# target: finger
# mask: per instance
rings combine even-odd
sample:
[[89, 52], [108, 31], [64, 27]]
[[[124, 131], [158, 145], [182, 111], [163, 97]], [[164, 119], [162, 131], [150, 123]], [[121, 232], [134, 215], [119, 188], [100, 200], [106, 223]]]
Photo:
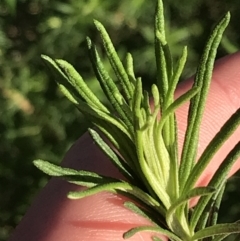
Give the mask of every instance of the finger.
[[[11, 241], [34, 240], [38, 241], [67, 240], [81, 240], [118, 241], [122, 240], [122, 234], [130, 228], [140, 225], [149, 224], [146, 220], [126, 210], [123, 206], [124, 197], [107, 193], [103, 193], [79, 200], [70, 200], [65, 197], [68, 191], [79, 188], [62, 181], [53, 179], [48, 184], [36, 200], [18, 227]], [[240, 98], [239, 94], [240, 84], [240, 77], [238, 64], [240, 60], [240, 54], [234, 54], [219, 61], [216, 65], [207, 104], [202, 123], [200, 135], [200, 143], [198, 149], [198, 156], [202, 153], [207, 144], [216, 133], [222, 125], [240, 105]], [[94, 171], [105, 175], [116, 176], [120, 175], [117, 171], [107, 160], [94, 144], [87, 134], [80, 138], [67, 154], [63, 164], [72, 167]], [[207, 183], [217, 167], [239, 138], [240, 134], [239, 128], [231, 138], [215, 157], [209, 167], [209, 170], [200, 178], [199, 185]], [[176, 113], [180, 131], [179, 132], [180, 143], [182, 143], [186, 126], [187, 104]], [[180, 85], [176, 95], [179, 95], [187, 90], [191, 85], [191, 80]], [[147, 241], [151, 239], [148, 234], [142, 233], [133, 237], [130, 241], [139, 240], [143, 240]], [[238, 162], [234, 167], [232, 173], [238, 169], [240, 164]]]

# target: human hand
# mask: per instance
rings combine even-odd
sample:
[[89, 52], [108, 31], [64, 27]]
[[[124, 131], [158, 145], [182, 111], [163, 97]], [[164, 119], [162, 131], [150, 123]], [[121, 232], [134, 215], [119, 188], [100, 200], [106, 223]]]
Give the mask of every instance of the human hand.
[[[147, 220], [142, 218], [123, 207], [123, 203], [126, 198], [121, 196], [105, 192], [81, 199], [77, 200], [71, 200], [66, 197], [69, 191], [81, 189], [81, 187], [70, 184], [62, 180], [52, 178], [36, 199], [17, 228], [9, 241], [63, 241], [67, 240], [76, 241], [94, 240], [103, 241], [118, 241], [123, 240], [122, 234], [129, 229], [136, 226], [148, 224]], [[231, 115], [240, 105], [240, 73], [239, 69], [240, 53], [236, 53], [217, 61], [214, 71], [213, 78], [201, 127], [198, 151], [198, 156], [202, 153], [204, 149], [219, 129]], [[115, 177], [122, 177], [105, 157], [94, 143], [89, 135], [85, 134], [75, 143], [65, 156], [62, 165], [78, 169], [90, 170], [102, 174]], [[207, 169], [203, 174], [198, 181], [198, 185], [206, 185], [223, 159], [230, 150], [240, 140], [240, 127], [234, 134], [214, 157]], [[187, 110], [188, 106], [186, 105], [177, 111], [177, 117], [179, 132], [180, 146], [183, 141], [186, 126]], [[179, 85], [176, 95], [179, 96], [191, 87], [191, 79]], [[150, 237], [148, 233], [138, 233], [128, 241], [142, 240], [149, 241]], [[240, 168], [240, 159], [232, 169], [230, 175], [231, 175]]]

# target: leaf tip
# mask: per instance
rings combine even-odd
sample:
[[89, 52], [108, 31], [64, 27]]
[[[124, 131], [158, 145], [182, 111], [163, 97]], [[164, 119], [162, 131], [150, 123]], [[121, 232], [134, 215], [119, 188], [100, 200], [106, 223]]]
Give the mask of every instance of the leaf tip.
[[95, 26], [96, 26], [98, 30], [102, 27], [102, 25], [98, 20], [94, 19], [93, 21]]
[[47, 55], [41, 54], [41, 59], [45, 62], [49, 62], [47, 63], [51, 62], [50, 63], [55, 61]]
[[80, 194], [81, 193], [72, 191], [68, 193], [67, 196], [69, 199], [77, 199], [81, 198]]
[[44, 162], [44, 161], [40, 159], [37, 159], [33, 161], [34, 166], [36, 166], [39, 170], [40, 168]]

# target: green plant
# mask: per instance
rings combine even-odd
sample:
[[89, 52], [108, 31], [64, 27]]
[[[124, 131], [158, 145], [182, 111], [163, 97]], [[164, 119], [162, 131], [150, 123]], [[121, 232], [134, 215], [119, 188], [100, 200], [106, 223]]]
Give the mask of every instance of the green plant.
[[[195, 187], [196, 181], [203, 172], [213, 156], [240, 124], [240, 108], [235, 112], [211, 141], [197, 162], [196, 156], [201, 119], [211, 79], [215, 56], [224, 31], [230, 19], [230, 15], [228, 12], [214, 29], [208, 40], [198, 67], [193, 86], [190, 90], [175, 100], [174, 93], [187, 58], [187, 47], [183, 48], [182, 54], [177, 63], [173, 65], [171, 54], [165, 35], [162, 0], [158, 0], [156, 9], [155, 22], [155, 49], [157, 72], [156, 84], [152, 84], [151, 93], [143, 90], [141, 78], [135, 78], [132, 55], [127, 55], [125, 68], [120, 60], [108, 35], [102, 24], [95, 20], [94, 22], [101, 36], [104, 48], [119, 85], [112, 79], [104, 67], [94, 43], [87, 37], [88, 50], [95, 74], [103, 90], [111, 105], [110, 107], [103, 105], [85, 83], [82, 78], [69, 63], [63, 60], [54, 60], [46, 56], [42, 56], [44, 61], [54, 76], [60, 89], [66, 96], [96, 127], [104, 135], [103, 139], [94, 129], [89, 129], [90, 134], [98, 145], [122, 174], [124, 178], [119, 180], [83, 170], [79, 171], [72, 169], [60, 167], [45, 161], [39, 160], [34, 161], [35, 165], [44, 172], [52, 176], [61, 177], [72, 183], [89, 187], [85, 190], [80, 192], [69, 192], [68, 197], [74, 199], [82, 198], [103, 191], [123, 194], [138, 202], [125, 201], [125, 207], [148, 219], [152, 222], [152, 226], [137, 227], [127, 231], [123, 234], [123, 238], [128, 238], [140, 231], [152, 231], [156, 233], [151, 239], [160, 241], [159, 233], [165, 235], [171, 240], [176, 241], [210, 240], [219, 241], [233, 233], [240, 233], [240, 223], [217, 224], [217, 210], [220, 205], [228, 172], [240, 155], [240, 142], [231, 150], [212, 178], [208, 186], [202, 187]], [[175, 112], [178, 107], [190, 100], [187, 128], [181, 157], [178, 152], [178, 142]], [[188, 201], [197, 196], [201, 197], [196, 206], [191, 208]], [[112, 145], [105, 143], [105, 137]]]

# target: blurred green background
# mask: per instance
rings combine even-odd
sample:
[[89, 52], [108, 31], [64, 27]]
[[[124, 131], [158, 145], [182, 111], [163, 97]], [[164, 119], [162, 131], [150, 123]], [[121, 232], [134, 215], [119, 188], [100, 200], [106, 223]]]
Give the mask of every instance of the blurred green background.
[[[87, 53], [85, 37], [90, 36], [95, 42], [101, 43], [93, 24], [93, 18], [100, 20], [106, 27], [121, 57], [125, 58], [127, 50], [134, 55], [137, 77], [141, 75], [147, 88], [155, 77], [155, 70], [153, 46], [153, 30], [154, 0], [124, 0], [120, 1], [86, 0], [0, 0], [0, 6], [0, 241], [6, 240], [29, 206], [34, 196], [46, 183], [47, 177], [34, 167], [32, 163], [33, 159], [40, 158], [59, 163], [67, 150], [71, 145], [86, 129], [87, 125], [84, 119], [57, 89], [54, 81], [48, 74], [40, 58], [40, 54], [46, 54], [54, 58], [62, 58], [72, 63], [81, 74], [89, 85], [101, 96], [90, 65], [87, 59]], [[180, 1], [170, 0], [165, 2], [167, 33], [174, 58], [178, 56], [185, 44], [189, 45], [189, 56], [183, 78], [191, 76], [194, 72], [206, 39], [213, 25], [220, 19], [227, 10], [231, 11], [232, 19], [218, 52], [218, 58], [239, 49], [240, 37], [239, 23], [240, 9], [239, 0], [230, 0], [226, 1], [216, 0], [184, 0]], [[238, 187], [240, 183], [239, 177], [234, 177], [229, 181], [224, 200], [221, 216], [221, 221], [231, 221], [240, 219], [239, 197], [240, 193]]]

